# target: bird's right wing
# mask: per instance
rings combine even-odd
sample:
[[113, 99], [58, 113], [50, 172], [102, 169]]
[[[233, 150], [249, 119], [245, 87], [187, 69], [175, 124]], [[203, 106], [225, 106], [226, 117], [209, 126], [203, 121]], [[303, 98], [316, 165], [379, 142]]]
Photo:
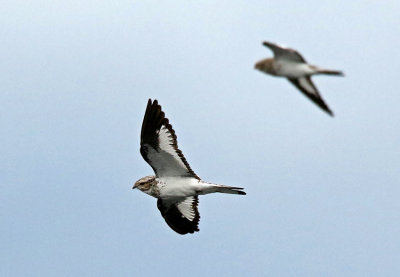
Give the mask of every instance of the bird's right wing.
[[172, 229], [176, 232], [183, 235], [183, 234], [192, 233], [199, 231], [198, 226], [199, 221], [200, 217], [198, 210], [198, 196], [191, 196], [181, 199], [167, 199], [169, 200], [159, 198], [157, 202], [157, 206], [166, 222], [169, 226]]
[[272, 50], [274, 54], [274, 57], [278, 59], [284, 59], [292, 61], [306, 63], [305, 59], [295, 50], [290, 48], [286, 48], [270, 42], [264, 42], [262, 44]]
[[299, 78], [288, 78], [289, 81], [300, 90], [303, 94], [331, 116], [333, 116], [333, 113], [328, 106], [324, 101], [320, 95], [317, 89], [313, 83], [310, 77], [303, 77]]

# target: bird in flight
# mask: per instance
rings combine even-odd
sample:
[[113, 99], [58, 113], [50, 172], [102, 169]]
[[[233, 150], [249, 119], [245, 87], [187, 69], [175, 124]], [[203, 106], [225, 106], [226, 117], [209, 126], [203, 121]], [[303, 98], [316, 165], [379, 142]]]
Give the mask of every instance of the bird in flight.
[[178, 147], [176, 134], [157, 101], [149, 99], [143, 121], [141, 132], [140, 152], [145, 161], [153, 168], [156, 176], [146, 176], [140, 179], [134, 184], [133, 189], [138, 189], [151, 196], [157, 198], [157, 206], [166, 222], [175, 232], [182, 234], [193, 233], [199, 231], [198, 225], [200, 219], [200, 215], [198, 211], [198, 196], [215, 192], [245, 195], [244, 188], [221, 185], [205, 182], [198, 177], [191, 168], [185, 158], [182, 152]]
[[274, 57], [261, 60], [254, 65], [256, 69], [265, 73], [275, 76], [285, 77], [307, 97], [322, 109], [330, 115], [333, 116], [333, 112], [331, 110], [321, 97], [316, 87], [311, 80], [311, 75], [318, 75], [322, 74], [329, 75], [344, 76], [343, 71], [325, 69], [317, 67], [318, 66], [308, 64], [304, 58], [294, 49], [286, 48], [270, 42], [263, 42], [263, 45], [269, 48], [274, 53]]

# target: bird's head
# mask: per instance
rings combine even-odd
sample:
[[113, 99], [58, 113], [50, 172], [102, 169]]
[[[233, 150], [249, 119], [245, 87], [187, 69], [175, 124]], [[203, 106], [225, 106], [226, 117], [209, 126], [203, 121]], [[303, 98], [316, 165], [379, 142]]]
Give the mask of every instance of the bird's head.
[[268, 58], [260, 61], [255, 64], [254, 68], [258, 70], [272, 75], [276, 75], [274, 67], [274, 63], [273, 58]]
[[152, 185], [155, 180], [155, 176], [147, 176], [143, 177], [137, 181], [135, 183], [132, 189], [136, 189], [136, 188], [144, 192], [149, 191]]
[[263, 66], [263, 65], [262, 61], [258, 61], [260, 62], [257, 62], [254, 66], [255, 69], [262, 70]]

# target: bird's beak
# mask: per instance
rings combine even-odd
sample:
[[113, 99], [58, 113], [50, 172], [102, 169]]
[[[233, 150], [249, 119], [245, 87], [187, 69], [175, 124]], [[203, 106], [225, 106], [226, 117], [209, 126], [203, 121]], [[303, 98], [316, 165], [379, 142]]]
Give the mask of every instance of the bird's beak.
[[136, 189], [137, 187], [135, 185], [131, 188], [133, 189]]

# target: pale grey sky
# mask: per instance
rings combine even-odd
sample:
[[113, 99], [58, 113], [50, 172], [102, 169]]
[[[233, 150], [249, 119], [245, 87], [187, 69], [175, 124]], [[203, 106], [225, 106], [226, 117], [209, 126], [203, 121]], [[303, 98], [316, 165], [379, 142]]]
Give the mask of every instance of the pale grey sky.
[[[0, 22], [1, 50], [0, 73], [0, 276], [384, 276], [400, 276], [400, 154], [399, 63], [400, 5], [398, 1], [251, 1], [99, 1], [2, 1]], [[153, 172], [139, 154], [139, 135], [147, 98], [158, 99], [177, 134], [179, 145], [194, 171], [205, 180], [233, 186], [243, 186], [248, 194], [244, 197], [218, 194], [200, 197], [200, 232], [193, 235], [180, 236], [168, 228], [156, 207], [156, 200], [131, 188], [134, 181]], [[270, 77], [253, 69], [254, 62], [273, 54], [260, 44], [264, 40], [284, 44], [300, 51], [310, 63], [344, 71], [345, 78], [316, 76], [313, 80], [335, 115], [332, 119], [305, 98], [287, 80]]]

